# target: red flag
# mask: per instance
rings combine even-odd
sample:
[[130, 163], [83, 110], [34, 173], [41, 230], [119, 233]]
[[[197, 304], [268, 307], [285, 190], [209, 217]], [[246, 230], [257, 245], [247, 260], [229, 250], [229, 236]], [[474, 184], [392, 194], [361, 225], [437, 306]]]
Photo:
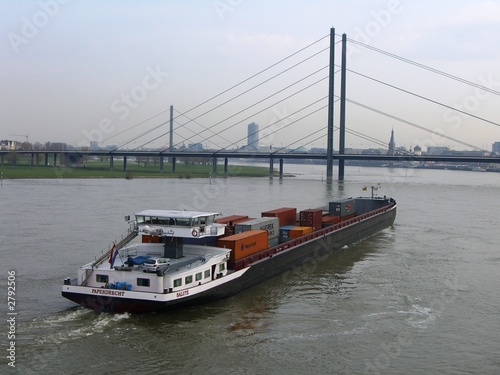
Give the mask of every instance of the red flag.
[[110, 254], [109, 263], [112, 264], [113, 262], [113, 255], [115, 248], [115, 243], [113, 243], [113, 245], [111, 249]]

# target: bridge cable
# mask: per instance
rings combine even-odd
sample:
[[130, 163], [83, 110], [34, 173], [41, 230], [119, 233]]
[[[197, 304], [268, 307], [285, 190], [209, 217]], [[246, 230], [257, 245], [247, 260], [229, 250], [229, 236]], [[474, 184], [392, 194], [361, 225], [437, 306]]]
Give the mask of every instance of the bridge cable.
[[491, 124], [500, 127], [500, 124], [481, 117], [475, 115], [465, 111], [461, 110], [445, 104], [426, 97], [420, 95], [401, 88], [393, 85], [365, 75], [361, 73], [349, 69], [345, 69], [348, 71], [355, 74], [378, 83], [403, 92], [416, 97], [430, 102], [455, 111], [463, 114], [477, 119]]
[[[317, 81], [280, 100], [261, 110], [256, 112], [249, 116], [224, 129], [226, 131], [260, 113], [271, 108], [277, 104], [282, 102], [292, 97], [298, 93], [302, 92], [326, 79], [329, 77], [324, 77]], [[282, 89], [275, 93], [262, 100], [261, 100], [242, 110], [213, 125], [212, 127], [216, 126], [225, 121], [251, 108], [255, 105], [260, 103], [265, 100], [271, 97], [277, 93], [282, 91], [286, 89]], [[148, 142], [149, 143], [169, 133], [167, 132], [153, 139]], [[214, 136], [206, 137], [205, 136], [204, 141], [206, 141]], [[203, 131], [198, 133], [200, 134], [204, 132]], [[293, 84], [289, 86], [290, 88]]]
[[[251, 105], [216, 123], [212, 127], [219, 125], [225, 121], [226, 121], [261, 103], [286, 90], [303, 81], [307, 78], [309, 78], [328, 67], [329, 66], [325, 66], [293, 83], [256, 102]], [[252, 116], [260, 113], [285, 100], [298, 94], [328, 78], [329, 77], [324, 77], [308, 86], [292, 94], [268, 107], [263, 110], [253, 114]], [[205, 132], [207, 129], [202, 131], [195, 134], [195, 136], [199, 135]], [[251, 117], [247, 117], [247, 118], [239, 122], [240, 123], [250, 118]], [[212, 138], [210, 137], [206, 138], [202, 139], [205, 140]], [[232, 127], [222, 130], [226, 131]]]
[[[184, 113], [182, 113], [174, 109], [175, 112], [179, 113], [179, 117], [180, 116], [186, 117], [189, 121], [194, 123], [205, 129], [213, 134], [218, 135], [226, 142], [230, 143], [231, 141], [223, 137], [222, 135], [214, 133], [211, 129], [206, 127], [195, 120], [189, 117]], [[188, 130], [193, 133], [195, 133], [196, 132], [189, 128], [185, 128]], [[181, 128], [184, 124], [182, 124], [178, 122], [175, 123], [179, 124]], [[188, 140], [184, 138], [184, 140], [185, 140], [187, 141]]]
[[[294, 112], [280, 119], [259, 130], [262, 131], [272, 126], [273, 126], [286, 119], [293, 116], [307, 108], [312, 106], [318, 103], [323, 100], [328, 98], [328, 96], [324, 96], [326, 97], [321, 98]], [[322, 107], [309, 113], [298, 119], [297, 119], [274, 131], [269, 134], [270, 135], [274, 134], [303, 119], [327, 107], [327, 105]], [[216, 151], [216, 153], [221, 151], [232, 145], [236, 144], [242, 141], [248, 137], [244, 137], [240, 139], [225, 147], [220, 150]], [[236, 154], [239, 150], [233, 150]], [[249, 135], [256, 134], [254, 133]]]
[[[199, 104], [184, 112], [184, 114], [192, 111], [209, 102], [256, 77], [261, 74], [278, 65], [318, 43], [330, 35], [327, 35], [313, 42], [299, 50], [284, 58], [264, 69], [258, 72], [223, 91], [215, 95]], [[278, 76], [284, 72], [282, 72], [274, 76], [260, 84], [227, 101], [222, 104], [226, 104], [237, 97], [242, 95]], [[290, 68], [285, 71], [287, 71], [297, 66], [322, 52], [329, 48], [326, 48], [304, 60], [301, 61]], [[131, 129], [155, 117], [168, 111], [169, 110], [165, 110], [147, 120], [145, 120], [138, 124], [134, 125]], [[123, 146], [132, 142], [132, 139], [114, 149], [113, 151]], [[220, 105], [212, 109], [213, 110], [221, 106]], [[157, 129], [159, 127], [156, 127], [150, 131]], [[155, 139], [147, 143], [149, 143], [157, 139], [156, 137]], [[142, 135], [135, 139], [142, 137]], [[199, 116], [194, 119], [196, 119], [201, 116]], [[175, 118], [182, 116], [180, 115]], [[121, 134], [126, 131], [119, 133]], [[206, 111], [203, 115], [207, 113]]]
[[[205, 112], [200, 115], [196, 116], [193, 120], [195, 120], [203, 116], [224, 105], [239, 97], [268, 82], [282, 74], [287, 71], [301, 64], [316, 55], [324, 51], [324, 49], [316, 54], [307, 58], [308, 59], [303, 60], [291, 67], [258, 84], [232, 98]], [[280, 92], [283, 91], [292, 86], [328, 67], [326, 66], [321, 68], [305, 77], [297, 81], [283, 89], [278, 91], [264, 99], [229, 117], [211, 126], [212, 127], [216, 126], [240, 113], [265, 100], [266, 100]], [[160, 137], [157, 137], [138, 147], [141, 147], [158, 139]], [[181, 127], [176, 129], [177, 130], [187, 125], [190, 122], [186, 122]], [[185, 113], [189, 113], [191, 110], [182, 113], [175, 118], [179, 117]], [[195, 136], [203, 133], [203, 131], [193, 135]], [[175, 146], [179, 146], [177, 142]], [[151, 130], [159, 128], [157, 127]], [[168, 134], [168, 132], [162, 135]]]
[[401, 118], [376, 109], [353, 100], [346, 98], [346, 101], [356, 105], [374, 112], [385, 116], [395, 120], [417, 128], [428, 132], [438, 136], [444, 138], [451, 140], [455, 142], [477, 150], [483, 150], [476, 146], [444, 134], [427, 128], [409, 121], [405, 120]]
[[[300, 139], [288, 144], [285, 146], [283, 146], [275, 151], [272, 152], [271, 155], [275, 154], [282, 150], [288, 149], [290, 146], [302, 141], [307, 138], [311, 136], [320, 132], [324, 132], [326, 130], [324, 129], [319, 129], [309, 134]], [[320, 134], [322, 135], [306, 143], [306, 145], [311, 143], [324, 137], [326, 135], [324, 134]], [[294, 151], [298, 150], [298, 149], [303, 146], [299, 146], [289, 151], [290, 154]], [[338, 128], [334, 128], [334, 132], [340, 129]], [[329, 106], [325, 106], [320, 109], [326, 108]]]
[[379, 53], [418, 67], [446, 77], [457, 81], [480, 89], [491, 93], [496, 95], [500, 95], [500, 92], [495, 90], [467, 80], [453, 75], [439, 70], [425, 65], [403, 57], [397, 55], [377, 48], [363, 43], [349, 38], [347, 38], [348, 41]]
[[[301, 64], [316, 55], [324, 51], [324, 49], [316, 54], [307, 58], [303, 60], [291, 67], [258, 84], [234, 97], [194, 118], [193, 120], [197, 119], [230, 102], [235, 99], [268, 82], [282, 74], [287, 71]], [[164, 125], [168, 123], [168, 120], [159, 125], [126, 142], [115, 148], [113, 151], [142, 137]], [[311, 76], [324, 69], [329, 66], [326, 66], [313, 73], [297, 81], [293, 84], [287, 87], [287, 88], [292, 86], [297, 83]], [[146, 142], [134, 149], [135, 150], [143, 146], [156, 140], [164, 135], [169, 134], [169, 131], [160, 136]], [[180, 114], [173, 119], [176, 119], [186, 113], [190, 113], [191, 109]], [[183, 124], [180, 128], [177, 128], [177, 130], [187, 125], [189, 122]], [[226, 120], [221, 120], [223, 121], [211, 126], [215, 126]], [[286, 88], [275, 93], [274, 95], [286, 89]], [[176, 147], [178, 144], [176, 142]], [[200, 134], [204, 132], [202, 131]], [[258, 104], [259, 102], [255, 103]]]

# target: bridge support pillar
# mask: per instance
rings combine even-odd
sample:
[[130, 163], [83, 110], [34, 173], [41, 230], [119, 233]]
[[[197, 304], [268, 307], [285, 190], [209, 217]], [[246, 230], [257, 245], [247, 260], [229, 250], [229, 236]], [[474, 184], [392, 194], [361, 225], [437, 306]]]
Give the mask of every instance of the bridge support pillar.
[[274, 173], [274, 162], [273, 158], [270, 158], [269, 173], [269, 177], [272, 178]]
[[57, 161], [57, 153], [54, 153], [53, 156], [53, 167], [56, 167]]
[[163, 173], [164, 171], [164, 157], [161, 155], [160, 154], [159, 160], [160, 168], [160, 172]]
[[279, 177], [282, 178], [283, 178], [283, 158], [280, 158], [279, 163]]
[[333, 145], [334, 123], [334, 87], [335, 65], [335, 29], [331, 27], [330, 34], [330, 50], [329, 73], [329, 89], [328, 110], [327, 133], [327, 172], [326, 170], [327, 179], [330, 180], [333, 178]]
[[[340, 110], [340, 121], [339, 144], [339, 155], [345, 155], [345, 133], [346, 111], [346, 47], [347, 39], [346, 34], [342, 34], [342, 39], [341, 75]], [[344, 180], [345, 168], [345, 161], [342, 157], [339, 161], [338, 180], [340, 181]]]
[[113, 167], [114, 161], [112, 154], [110, 157], [110, 161], [109, 170], [112, 171], [113, 171]]
[[212, 164], [213, 168], [212, 170], [215, 176], [217, 173], [217, 157], [213, 157]]
[[174, 157], [176, 156], [172, 157], [172, 173], [175, 173], [176, 171], [176, 157]]
[[224, 173], [226, 177], [228, 174], [228, 159], [227, 156], [224, 160]]
[[31, 153], [31, 167], [35, 166], [34, 165], [35, 159], [35, 154], [33, 153]]
[[49, 163], [48, 161], [49, 159], [49, 154], [47, 153], [45, 153], [45, 157], [44, 166], [47, 167]]
[[127, 156], [124, 156], [123, 159], [123, 171], [127, 171]]

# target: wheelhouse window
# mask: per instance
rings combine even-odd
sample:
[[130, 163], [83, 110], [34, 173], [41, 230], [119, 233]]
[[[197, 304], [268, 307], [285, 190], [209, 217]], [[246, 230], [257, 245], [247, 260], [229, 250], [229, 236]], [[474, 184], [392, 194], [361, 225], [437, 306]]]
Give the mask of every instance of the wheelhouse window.
[[103, 283], [108, 283], [109, 281], [109, 276], [107, 275], [97, 274], [96, 277], [96, 282]]
[[138, 224], [152, 224], [152, 218], [148, 216], [144, 216], [140, 215], [135, 217]]
[[219, 272], [221, 272], [225, 270], [225, 263], [221, 263], [220, 265], [219, 263]]
[[149, 287], [150, 285], [150, 279], [142, 278], [137, 278], [137, 286]]
[[174, 282], [174, 287], [178, 287], [182, 285], [182, 280], [180, 277], [179, 279], [175, 279]]
[[206, 270], [204, 272], [204, 278], [210, 278], [210, 269]]
[[197, 273], [195, 276], [195, 281], [200, 281], [202, 278], [202, 273], [200, 272], [201, 273]]
[[176, 225], [179, 226], [185, 226], [190, 227], [191, 225], [191, 219], [189, 218], [177, 218], [176, 221]]
[[186, 276], [185, 279], [185, 284], [187, 284], [192, 283], [193, 279], [193, 277], [191, 274], [190, 276]]

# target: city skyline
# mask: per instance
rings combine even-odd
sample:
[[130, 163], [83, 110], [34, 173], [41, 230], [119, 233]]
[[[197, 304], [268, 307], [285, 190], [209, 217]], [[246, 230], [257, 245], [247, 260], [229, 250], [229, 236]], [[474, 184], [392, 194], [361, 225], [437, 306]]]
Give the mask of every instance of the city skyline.
[[[419, 155], [424, 154], [431, 155], [452, 154], [456, 156], [463, 155], [479, 155], [478, 152], [484, 155], [495, 154], [500, 154], [500, 142], [493, 142], [490, 149], [475, 150], [473, 151], [465, 149], [453, 149], [447, 146], [428, 146], [424, 149], [418, 144], [407, 148], [405, 145], [399, 146], [395, 140], [395, 134], [393, 128], [390, 133], [390, 138], [385, 148], [381, 143], [378, 147], [361, 148], [345, 147], [345, 154], [357, 154], [365, 152], [381, 154], [385, 152], [389, 155], [406, 154], [412, 154]], [[259, 125], [254, 122], [247, 124], [246, 143], [230, 148], [221, 149], [224, 151], [234, 151], [279, 152], [328, 153], [325, 147], [310, 147], [300, 146], [292, 148], [277, 146], [260, 144], [259, 129]], [[91, 141], [89, 145], [80, 147], [62, 142], [53, 142], [49, 141], [44, 143], [37, 142], [31, 143], [26, 141], [21, 142], [0, 139], [0, 150], [38, 150], [36, 151], [49, 150], [55, 151], [64, 150], [117, 150], [117, 145], [112, 145], [100, 146], [97, 141]], [[183, 143], [178, 146], [171, 151], [187, 150], [208, 151], [220, 150], [207, 147], [201, 143]], [[166, 150], [164, 147], [154, 148], [145, 147], [143, 150]], [[333, 153], [339, 153], [338, 148], [334, 146]]]

